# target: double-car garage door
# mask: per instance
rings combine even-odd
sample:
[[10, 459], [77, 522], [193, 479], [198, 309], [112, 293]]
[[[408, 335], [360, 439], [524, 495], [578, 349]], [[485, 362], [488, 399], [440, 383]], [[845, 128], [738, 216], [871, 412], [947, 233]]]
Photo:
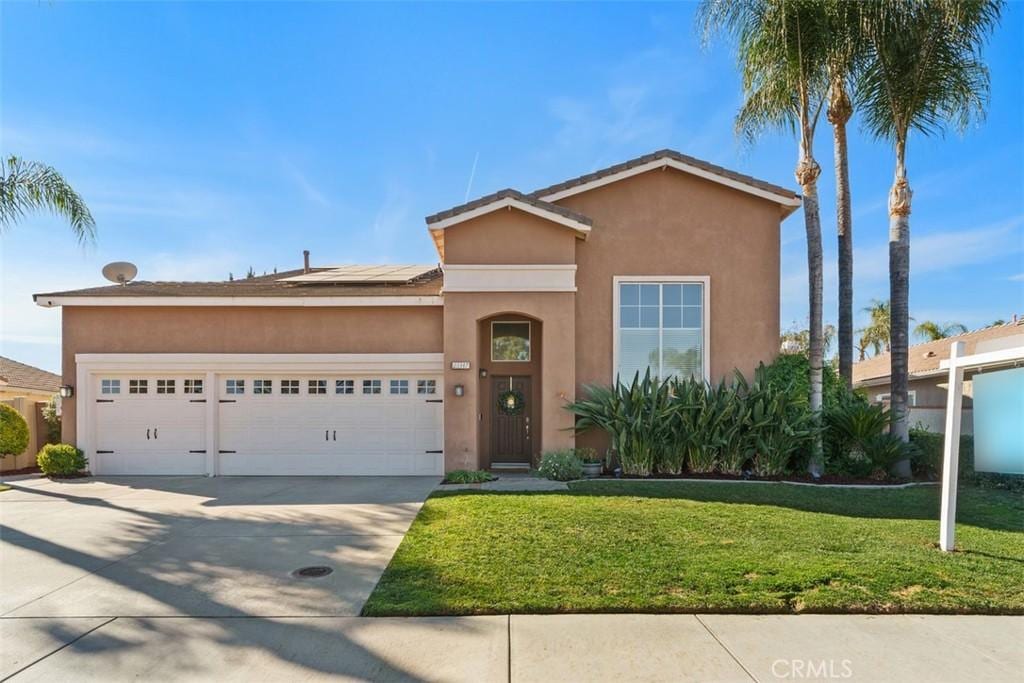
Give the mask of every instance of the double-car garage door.
[[93, 401], [91, 405], [93, 470], [101, 474], [332, 475], [438, 475], [443, 473], [443, 418], [441, 374], [428, 372], [288, 373], [266, 371], [245, 373], [169, 372], [102, 372], [90, 375]]

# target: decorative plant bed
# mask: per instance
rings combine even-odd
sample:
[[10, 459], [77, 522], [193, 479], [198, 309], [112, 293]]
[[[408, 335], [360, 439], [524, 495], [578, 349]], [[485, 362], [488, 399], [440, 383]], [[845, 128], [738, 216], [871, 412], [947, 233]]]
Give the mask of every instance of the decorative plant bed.
[[[715, 481], [730, 482], [743, 481], [767, 483], [786, 483], [831, 486], [843, 485], [854, 486], [888, 486], [929, 485], [939, 483], [933, 479], [901, 479], [891, 478], [879, 479], [868, 477], [856, 477], [833, 474], [826, 474], [818, 478], [807, 475], [779, 475], [771, 476], [739, 475], [723, 473], [685, 473], [678, 475], [655, 474], [648, 477], [623, 475], [617, 479], [632, 481]], [[617, 477], [601, 477], [600, 480], [615, 480]]]

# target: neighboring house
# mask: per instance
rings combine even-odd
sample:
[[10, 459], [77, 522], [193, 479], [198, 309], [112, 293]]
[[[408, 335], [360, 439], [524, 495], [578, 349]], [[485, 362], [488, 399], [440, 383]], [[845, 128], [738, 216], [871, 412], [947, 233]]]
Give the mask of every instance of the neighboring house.
[[[441, 265], [308, 268], [238, 281], [213, 283], [145, 282], [35, 295], [40, 306], [63, 306], [63, 381], [75, 387], [75, 397], [64, 402], [64, 439], [83, 447], [98, 473], [237, 474], [437, 474], [455, 469], [529, 465], [542, 451], [575, 446], [571, 416], [563, 407], [590, 383], [607, 384], [651, 367], [655, 374], [721, 378], [738, 368], [747, 373], [776, 355], [779, 331], [780, 222], [800, 205], [800, 197], [788, 190], [666, 149], [528, 194], [507, 189], [426, 218]], [[578, 443], [604, 448], [601, 435], [586, 435]]]
[[[1002, 340], [1010, 341], [1024, 334], [1024, 321], [1015, 317], [1011, 322], [986, 328], [960, 335], [911, 346], [909, 350], [908, 368], [909, 374], [908, 389], [909, 423], [912, 427], [920, 425], [934, 432], [944, 432], [948, 382], [948, 371], [940, 368], [941, 361], [948, 359], [952, 343], [962, 340], [965, 344], [964, 356], [998, 348]], [[853, 380], [855, 388], [863, 388], [872, 402], [888, 404], [890, 394], [890, 373], [891, 357], [888, 352], [856, 363], [853, 368]], [[964, 381], [962, 424], [961, 433], [973, 434], [973, 389], [971, 379]]]
[[39, 449], [46, 441], [47, 432], [45, 423], [42, 419], [42, 409], [59, 390], [61, 379], [59, 375], [0, 356], [0, 401], [14, 408], [25, 418], [29, 427], [30, 437], [28, 446], [23, 453], [5, 457], [0, 460], [0, 471], [7, 471], [35, 465], [35, 456]]

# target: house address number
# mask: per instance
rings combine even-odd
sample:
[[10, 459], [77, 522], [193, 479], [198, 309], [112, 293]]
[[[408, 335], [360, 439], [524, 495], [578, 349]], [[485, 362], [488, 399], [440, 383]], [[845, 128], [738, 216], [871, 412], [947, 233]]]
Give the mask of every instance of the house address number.
[[471, 366], [470, 361], [451, 361], [451, 369], [456, 370], [468, 370]]

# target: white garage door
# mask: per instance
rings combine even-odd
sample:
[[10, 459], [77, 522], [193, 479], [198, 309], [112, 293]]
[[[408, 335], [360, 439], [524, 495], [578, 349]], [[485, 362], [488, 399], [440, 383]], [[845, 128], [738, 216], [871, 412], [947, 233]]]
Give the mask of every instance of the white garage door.
[[359, 375], [302, 375], [246, 374], [218, 376], [218, 414], [219, 432], [218, 475], [439, 475], [443, 473], [442, 436], [443, 417], [441, 377], [433, 374], [397, 375], [364, 373]]
[[178, 475], [206, 473], [205, 427], [206, 423], [206, 410], [203, 380], [191, 376], [134, 374], [130, 375], [107, 375], [95, 378], [96, 454], [99, 461], [95, 467], [103, 474], [159, 474]]

